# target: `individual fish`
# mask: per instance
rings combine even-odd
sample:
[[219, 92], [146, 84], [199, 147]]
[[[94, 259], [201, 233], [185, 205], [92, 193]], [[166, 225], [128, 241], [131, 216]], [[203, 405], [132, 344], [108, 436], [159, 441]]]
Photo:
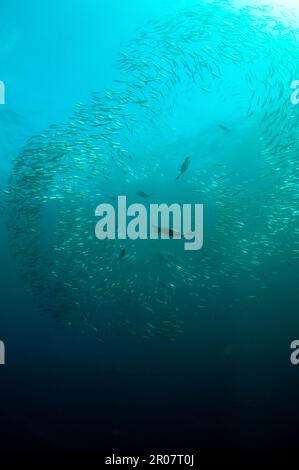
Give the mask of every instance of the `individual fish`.
[[231, 131], [231, 129], [230, 129], [224, 125], [220, 123], [219, 125], [218, 123], [218, 127], [222, 130], [227, 133], [230, 133]]
[[139, 191], [137, 191], [136, 194], [141, 197], [144, 198], [150, 198], [151, 195], [146, 193], [147, 192], [145, 192], [141, 190]]
[[176, 178], [177, 181], [187, 170], [190, 164], [190, 158], [188, 157], [187, 156], [183, 163], [181, 167], [179, 175]]
[[124, 258], [126, 254], [126, 251], [124, 247], [120, 252], [118, 260], [119, 259], [120, 260]]
[[158, 234], [163, 234], [167, 236], [169, 236], [169, 238], [182, 238], [183, 235], [179, 232], [167, 227], [155, 226], [154, 227], [154, 228]]

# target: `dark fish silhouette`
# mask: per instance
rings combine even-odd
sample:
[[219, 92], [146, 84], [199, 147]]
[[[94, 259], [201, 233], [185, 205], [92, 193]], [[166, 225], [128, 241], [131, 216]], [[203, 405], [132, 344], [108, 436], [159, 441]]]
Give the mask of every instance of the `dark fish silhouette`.
[[190, 164], [190, 158], [188, 157], [187, 156], [183, 163], [181, 167], [179, 175], [176, 177], [176, 181], [177, 180], [185, 173], [188, 168]]
[[219, 128], [223, 130], [224, 132], [229, 133], [232, 131], [227, 127], [221, 124], [218, 124]]
[[166, 227], [154, 226], [154, 227], [158, 234], [162, 233], [163, 234], [169, 236], [169, 238], [180, 238], [185, 236], [179, 232], [176, 231], [170, 228]]
[[139, 190], [141, 191], [137, 191], [136, 194], [141, 197], [144, 198], [149, 198], [151, 195], [148, 194], [143, 191]]
[[125, 253], [126, 255], [126, 250], [123, 248], [120, 253], [119, 255], [119, 259], [120, 261], [123, 257], [124, 259]]
[[153, 227], [156, 231], [159, 234], [163, 234], [169, 236], [169, 238], [180, 239], [180, 238], [185, 239], [186, 236], [192, 235], [193, 234], [189, 232], [187, 233], [179, 232], [173, 229], [166, 227], [157, 226], [153, 226]]

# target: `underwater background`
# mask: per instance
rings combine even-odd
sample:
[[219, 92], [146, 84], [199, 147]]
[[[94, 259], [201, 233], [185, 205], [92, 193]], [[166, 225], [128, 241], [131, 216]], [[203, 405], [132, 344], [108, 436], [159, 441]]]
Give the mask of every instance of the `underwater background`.
[[[6, 346], [6, 365], [0, 368], [0, 450], [84, 450], [123, 451], [264, 450], [297, 448], [299, 370], [290, 363], [290, 343], [299, 336], [298, 307], [298, 217], [299, 131], [298, 108], [291, 103], [291, 82], [299, 78], [298, 55], [299, 9], [285, 1], [280, 9], [272, 2], [146, 0], [43, 0], [11, 1], [0, 6], [0, 79], [5, 83], [6, 103], [0, 106], [0, 260], [0, 338]], [[95, 208], [104, 201], [115, 205], [117, 195], [126, 195], [130, 203], [204, 203], [204, 247], [198, 251], [184, 251], [182, 240], [96, 240]], [[177, 175], [187, 155], [191, 165], [178, 181]]]

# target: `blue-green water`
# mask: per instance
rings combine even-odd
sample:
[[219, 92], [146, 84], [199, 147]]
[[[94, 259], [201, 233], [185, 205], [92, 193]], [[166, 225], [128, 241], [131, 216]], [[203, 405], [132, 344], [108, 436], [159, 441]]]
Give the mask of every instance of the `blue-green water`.
[[[6, 104], [0, 106], [1, 270], [0, 338], [6, 345], [6, 365], [0, 368], [0, 449], [101, 450], [186, 451], [196, 449], [287, 449], [296, 447], [297, 433], [299, 370], [290, 363], [290, 342], [298, 336], [298, 166], [297, 107], [292, 105], [290, 83], [299, 77], [297, 62], [299, 16], [286, 9], [282, 14], [265, 7], [255, 9], [226, 2], [154, 1], [28, 1], [23, 6], [14, 0], [0, 8], [0, 78], [6, 85]], [[101, 202], [115, 203], [117, 195], [126, 195], [130, 203], [204, 203], [204, 247], [196, 252], [184, 251], [182, 242], [173, 240], [96, 240], [94, 211]], [[181, 165], [188, 155], [191, 163], [186, 173], [176, 180]]]

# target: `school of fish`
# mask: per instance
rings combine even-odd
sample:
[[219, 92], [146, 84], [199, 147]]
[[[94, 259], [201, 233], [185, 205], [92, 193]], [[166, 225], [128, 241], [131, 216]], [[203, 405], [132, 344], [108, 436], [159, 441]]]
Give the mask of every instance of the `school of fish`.
[[[297, 59], [299, 24], [296, 17], [281, 18], [273, 15], [270, 7], [246, 7], [237, 9], [228, 1], [216, 0], [178, 11], [171, 16], [149, 23], [136, 32], [136, 37], [123, 46], [115, 67], [117, 77], [109, 89], [93, 93], [88, 103], [78, 103], [66, 122], [52, 125], [42, 133], [31, 137], [13, 163], [12, 175], [2, 197], [12, 250], [19, 270], [29, 289], [38, 311], [52, 316], [64, 325], [93, 333], [100, 339], [112, 332], [129, 332], [138, 338], [147, 339], [159, 336], [175, 341], [184, 331], [184, 324], [199, 316], [216, 315], [221, 301], [221, 315], [262, 301], [264, 293], [281, 271], [293, 273], [299, 256], [298, 234], [299, 198], [298, 186], [299, 164], [299, 131], [298, 108], [290, 103], [290, 83], [299, 77]], [[140, 200], [144, 203], [163, 202], [166, 194], [172, 200], [203, 203], [205, 208], [204, 248], [188, 254], [175, 240], [153, 242], [108, 240], [100, 241], [95, 238], [95, 208], [101, 202], [113, 201], [120, 194], [129, 194], [133, 201]], [[205, 115], [205, 104], [217, 104], [216, 119]], [[227, 110], [221, 119], [220, 108]], [[181, 129], [182, 114], [186, 128]]]

